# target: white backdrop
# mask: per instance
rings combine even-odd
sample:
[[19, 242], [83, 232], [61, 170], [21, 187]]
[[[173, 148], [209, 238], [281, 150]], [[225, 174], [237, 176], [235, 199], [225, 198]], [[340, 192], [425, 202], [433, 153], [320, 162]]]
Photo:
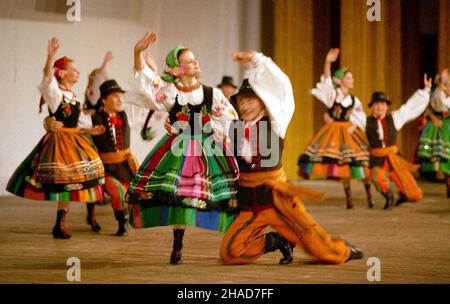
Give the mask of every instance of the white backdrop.
[[[205, 84], [216, 85], [224, 74], [232, 75], [238, 84], [242, 72], [237, 65], [230, 60], [231, 52], [241, 49], [259, 49], [259, 0], [242, 1], [238, 0], [155, 0], [116, 1], [95, 0], [81, 0], [82, 8], [81, 22], [68, 23], [63, 14], [36, 12], [28, 9], [40, 1], [34, 0], [26, 0], [18, 1], [2, 0], [0, 19], [0, 93], [0, 128], [2, 136], [0, 143], [0, 194], [6, 194], [5, 187], [8, 180], [15, 169], [28, 154], [44, 134], [42, 122], [47, 113], [38, 114], [39, 93], [37, 88], [42, 76], [42, 70], [46, 56], [46, 45], [49, 38], [56, 35], [61, 41], [59, 56], [65, 55], [75, 59], [82, 74], [80, 81], [74, 89], [78, 96], [82, 97], [87, 83], [87, 76], [91, 70], [101, 64], [104, 53], [110, 49], [115, 57], [109, 67], [109, 76], [124, 84], [132, 74], [133, 45], [146, 31], [158, 31], [159, 40], [152, 50], [159, 66], [163, 69], [163, 59], [168, 50], [180, 43], [193, 50], [200, 61], [203, 73], [202, 77]], [[149, 144], [141, 141], [137, 132], [132, 133], [132, 149], [141, 162], [150, 150]]]

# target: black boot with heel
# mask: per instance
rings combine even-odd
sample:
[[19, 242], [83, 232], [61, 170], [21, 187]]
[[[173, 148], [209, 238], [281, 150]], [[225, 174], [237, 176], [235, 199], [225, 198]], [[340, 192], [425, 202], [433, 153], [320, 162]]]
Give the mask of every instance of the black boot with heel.
[[52, 234], [54, 239], [70, 239], [71, 237], [65, 226], [66, 216], [67, 218], [68, 209], [57, 210], [57, 217], [55, 225], [53, 229]]
[[96, 203], [87, 203], [86, 205], [88, 214], [87, 215], [87, 223], [91, 226], [91, 230], [94, 232], [99, 233], [101, 230], [101, 226], [97, 223], [96, 218], [95, 211], [95, 207]]
[[265, 235], [265, 253], [272, 252], [278, 250], [282, 253], [283, 257], [280, 259], [279, 264], [284, 265], [291, 264], [293, 261], [293, 250], [295, 246], [291, 245], [289, 242], [276, 232], [270, 232]]
[[128, 218], [126, 210], [114, 210], [116, 221], [117, 219], [118, 225], [118, 229], [115, 235], [120, 237], [122, 236], [126, 236], [127, 234], [127, 226]]
[[391, 210], [393, 208], [394, 204], [394, 198], [393, 194], [391, 190], [387, 190], [389, 191], [387, 193], [383, 193], [384, 198], [385, 196], [386, 202], [386, 203], [383, 209], [386, 210]]
[[346, 208], [348, 209], [352, 209], [354, 207], [352, 201], [351, 188], [350, 186], [348, 187], [344, 187], [345, 192], [346, 196]]
[[364, 185], [367, 197], [368, 205], [369, 208], [372, 209], [375, 207], [375, 201], [372, 195], [371, 188], [371, 184], [369, 183], [365, 183]]
[[185, 229], [174, 229], [173, 232], [173, 249], [170, 258], [170, 264], [175, 265], [182, 264], [183, 261], [182, 258], [183, 241]]

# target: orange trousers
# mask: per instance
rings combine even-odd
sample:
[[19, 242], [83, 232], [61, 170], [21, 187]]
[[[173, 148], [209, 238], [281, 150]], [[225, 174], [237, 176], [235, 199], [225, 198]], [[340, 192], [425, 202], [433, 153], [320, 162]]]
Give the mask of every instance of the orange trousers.
[[[222, 261], [226, 264], [247, 264], [255, 261], [265, 253], [265, 229], [270, 226], [286, 239], [289, 243], [300, 247], [323, 263], [330, 264], [339, 264], [347, 262], [350, 252], [344, 240], [336, 240], [331, 238], [312, 218], [305, 210], [303, 203], [297, 201], [292, 209], [297, 219], [297, 229], [295, 229], [289, 224], [287, 219], [274, 207], [269, 208], [256, 213], [252, 211], [242, 211], [230, 226], [226, 232], [221, 245], [220, 254]], [[299, 225], [303, 228], [302, 234], [299, 231]]]
[[[400, 173], [393, 170], [389, 164], [388, 158], [386, 159], [382, 167], [375, 167], [371, 169], [371, 174], [372, 180], [376, 187], [379, 192], [386, 194], [390, 189], [390, 180], [394, 182], [398, 188], [404, 198], [411, 202], [418, 202], [423, 196], [422, 190], [418, 186], [413, 175], [409, 171], [405, 170]], [[407, 181], [410, 186], [410, 192], [406, 191], [401, 178], [400, 178], [399, 174], [403, 174], [403, 179]]]
[[[126, 207], [125, 200], [125, 196], [131, 182], [122, 182], [115, 178], [111, 176], [105, 175], [105, 182], [104, 189], [111, 197], [111, 202], [113, 210], [118, 211], [123, 211]], [[135, 156], [131, 152], [131, 151], [128, 147], [127, 149], [114, 152], [106, 153], [100, 153], [100, 157], [105, 165], [114, 164], [120, 164], [126, 161], [133, 174], [136, 174], [139, 164]]]
[[115, 178], [107, 175], [105, 178], [104, 190], [111, 196], [111, 203], [113, 210], [117, 211], [121, 211], [125, 209], [126, 208], [125, 199], [125, 195], [128, 189], [130, 183], [127, 183], [121, 182]]

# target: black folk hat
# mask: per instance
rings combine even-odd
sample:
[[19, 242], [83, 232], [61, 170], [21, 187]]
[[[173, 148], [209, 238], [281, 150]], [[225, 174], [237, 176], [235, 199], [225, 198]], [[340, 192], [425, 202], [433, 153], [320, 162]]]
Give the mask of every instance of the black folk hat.
[[101, 96], [98, 101], [99, 102], [101, 102], [102, 99], [106, 97], [110, 94], [118, 92], [123, 93], [127, 92], [125, 91], [124, 91], [114, 79], [111, 79], [106, 81], [101, 84], [100, 89]]
[[392, 103], [388, 96], [386, 96], [384, 92], [374, 92], [372, 95], [371, 102], [370, 100], [369, 107], [371, 107], [374, 103], [379, 102], [386, 102], [388, 106], [392, 104]]
[[234, 84], [233, 77], [229, 76], [223, 76], [222, 81], [221, 83], [216, 86], [220, 88], [224, 85], [229, 85], [235, 88], [236, 90], [237, 86]]
[[240, 95], [247, 95], [245, 96], [252, 95], [256, 95], [256, 94], [253, 89], [250, 85], [248, 79], [244, 79], [242, 84], [238, 92], [234, 95], [230, 97], [231, 101], [235, 102], [236, 104], [237, 100], [237, 97]]

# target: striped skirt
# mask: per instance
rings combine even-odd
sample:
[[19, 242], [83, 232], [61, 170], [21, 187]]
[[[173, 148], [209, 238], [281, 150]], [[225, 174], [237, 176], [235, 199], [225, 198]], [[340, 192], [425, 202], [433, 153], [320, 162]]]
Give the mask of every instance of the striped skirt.
[[443, 125], [440, 127], [435, 126], [431, 120], [425, 126], [421, 133], [418, 150], [418, 159], [421, 164], [421, 172], [436, 172], [440, 171], [449, 175], [450, 173], [450, 118], [442, 118]]
[[194, 136], [181, 134], [177, 136], [167, 135], [158, 143], [145, 160], [132, 181], [128, 190], [126, 200], [130, 205], [131, 211], [130, 224], [136, 228], [144, 228], [171, 225], [184, 225], [195, 226], [212, 230], [225, 231], [228, 226], [234, 218], [236, 213], [236, 193], [238, 168], [235, 159], [222, 148], [215, 144], [208, 138], [208, 133]]
[[42, 201], [43, 200], [66, 202], [74, 201], [85, 202], [93, 202], [103, 200], [104, 167], [91, 140], [74, 129], [63, 128], [60, 132], [48, 132], [22, 163], [18, 167], [8, 182], [7, 191], [15, 195], [30, 199]]
[[351, 122], [346, 122], [335, 122], [327, 124], [319, 131], [305, 151], [300, 157], [298, 163], [300, 176], [306, 178], [316, 177], [321, 178], [339, 179], [343, 178], [360, 179], [365, 178], [369, 176], [368, 166], [370, 157], [368, 145], [368, 141], [363, 131], [357, 127], [351, 135], [347, 129], [352, 126]]

